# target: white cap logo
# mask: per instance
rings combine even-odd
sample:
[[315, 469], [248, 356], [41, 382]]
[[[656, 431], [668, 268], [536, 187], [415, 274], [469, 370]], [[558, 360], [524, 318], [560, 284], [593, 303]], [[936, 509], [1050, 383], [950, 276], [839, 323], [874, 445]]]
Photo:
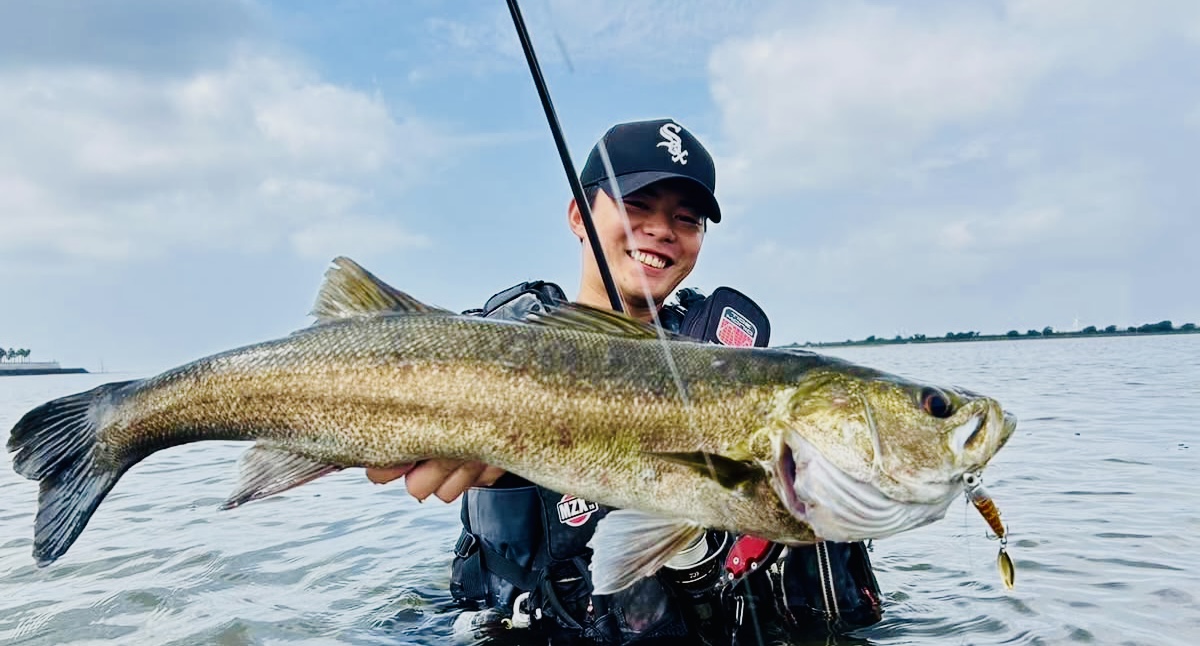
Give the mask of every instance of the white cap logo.
[[671, 156], [671, 160], [682, 165], [686, 165], [688, 152], [682, 148], [682, 141], [678, 134], [682, 127], [677, 124], [673, 123], [666, 123], [660, 128], [659, 133], [665, 140], [656, 145], [656, 147], [666, 147], [668, 152]]

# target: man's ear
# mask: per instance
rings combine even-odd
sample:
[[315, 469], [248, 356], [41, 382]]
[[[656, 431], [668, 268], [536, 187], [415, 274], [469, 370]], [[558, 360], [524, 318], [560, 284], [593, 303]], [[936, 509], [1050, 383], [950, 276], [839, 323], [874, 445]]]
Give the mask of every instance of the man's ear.
[[567, 218], [569, 227], [574, 234], [581, 242], [586, 240], [587, 235], [585, 225], [584, 227], [582, 216], [575, 199], [571, 199], [569, 203]]

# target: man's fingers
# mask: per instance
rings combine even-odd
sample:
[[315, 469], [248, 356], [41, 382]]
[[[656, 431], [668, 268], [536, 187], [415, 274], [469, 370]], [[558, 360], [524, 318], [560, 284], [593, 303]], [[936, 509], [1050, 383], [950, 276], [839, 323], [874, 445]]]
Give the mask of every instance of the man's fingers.
[[366, 468], [366, 474], [369, 480], [376, 484], [384, 484], [405, 476], [418, 464], [408, 464], [397, 467], [381, 468]]
[[376, 484], [382, 484], [404, 477], [407, 490], [415, 498], [421, 501], [434, 494], [444, 502], [451, 502], [472, 486], [490, 486], [504, 473], [503, 469], [475, 461], [465, 462], [457, 460], [436, 459], [395, 467], [366, 469], [367, 477]]
[[492, 466], [487, 466], [476, 480], [473, 486], [492, 486], [505, 472], [503, 468]]
[[422, 462], [415, 468], [407, 474], [405, 484], [410, 495], [422, 501], [438, 490], [448, 477], [458, 469], [464, 462], [453, 460], [436, 459]]
[[444, 502], [451, 502], [458, 498], [462, 493], [475, 484], [486, 468], [485, 464], [477, 462], [469, 462], [463, 464], [446, 478], [438, 487], [435, 493], [438, 498]]
[[437, 497], [445, 502], [452, 502], [468, 489], [475, 486], [489, 486], [495, 483], [498, 478], [505, 473], [503, 469], [478, 462], [468, 462], [463, 464], [440, 485], [436, 492]]

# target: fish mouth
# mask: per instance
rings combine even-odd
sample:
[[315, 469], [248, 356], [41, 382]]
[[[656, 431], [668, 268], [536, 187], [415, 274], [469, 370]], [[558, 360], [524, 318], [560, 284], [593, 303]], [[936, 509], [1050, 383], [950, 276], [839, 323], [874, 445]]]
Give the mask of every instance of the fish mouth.
[[936, 496], [929, 502], [903, 501], [887, 495], [875, 484], [857, 479], [836, 466], [814, 445], [795, 432], [785, 434], [777, 448], [775, 488], [780, 498], [795, 518], [808, 524], [819, 539], [843, 542], [882, 538], [928, 524], [943, 517], [947, 509], [962, 489], [961, 482], [950, 482], [937, 486]]
[[1006, 411], [1002, 413], [1002, 432], [1000, 440], [995, 450], [996, 451], [1003, 447], [1015, 432], [1018, 422], [1018, 418], [1013, 414]]
[[957, 476], [970, 472], [982, 470], [1015, 433], [1018, 421], [1016, 416], [995, 406], [961, 425], [950, 434], [950, 447], [961, 464], [965, 465]]

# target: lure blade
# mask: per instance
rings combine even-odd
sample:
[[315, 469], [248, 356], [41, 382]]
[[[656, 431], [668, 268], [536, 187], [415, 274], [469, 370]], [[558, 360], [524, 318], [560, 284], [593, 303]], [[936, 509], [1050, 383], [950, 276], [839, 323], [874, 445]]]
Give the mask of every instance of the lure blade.
[[1015, 577], [1015, 567], [1011, 558], [1005, 549], [1000, 549], [997, 559], [997, 565], [1003, 582], [1006, 588], [1010, 590], [1014, 589]]

